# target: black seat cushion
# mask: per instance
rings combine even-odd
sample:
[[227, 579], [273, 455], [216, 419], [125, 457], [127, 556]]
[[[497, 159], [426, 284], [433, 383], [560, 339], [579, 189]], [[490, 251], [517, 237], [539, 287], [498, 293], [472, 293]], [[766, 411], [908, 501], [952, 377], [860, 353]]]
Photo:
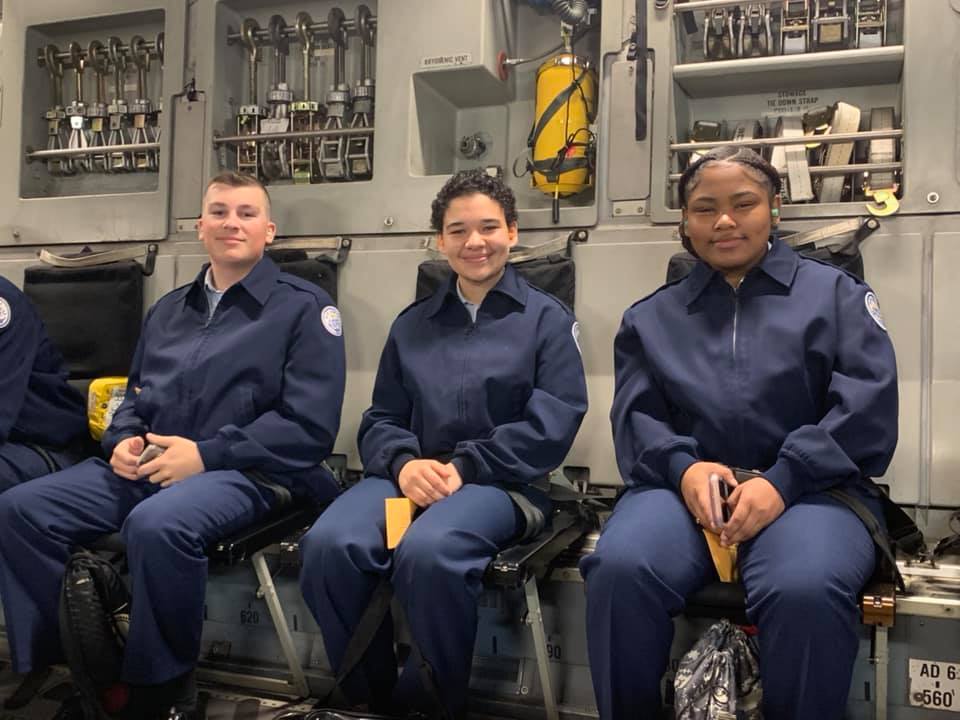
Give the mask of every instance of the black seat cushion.
[[41, 265], [28, 267], [25, 272], [24, 291], [36, 307], [51, 339], [61, 352], [71, 378], [90, 379], [98, 377], [127, 375], [140, 334], [143, 312], [143, 272], [139, 263], [132, 260], [82, 268], [63, 268]]

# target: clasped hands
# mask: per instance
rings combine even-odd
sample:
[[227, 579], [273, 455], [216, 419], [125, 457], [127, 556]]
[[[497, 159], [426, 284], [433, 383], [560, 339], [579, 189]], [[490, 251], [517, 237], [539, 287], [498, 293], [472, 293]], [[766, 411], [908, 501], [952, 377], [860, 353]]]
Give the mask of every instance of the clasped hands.
[[[125, 438], [116, 445], [110, 460], [114, 473], [128, 480], [145, 479], [164, 488], [168, 487], [190, 476], [203, 472], [205, 468], [196, 443], [186, 438], [178, 436], [165, 436], [147, 432], [146, 437], [136, 436]], [[162, 454], [142, 464], [138, 462], [148, 442], [163, 448]]]
[[416, 459], [408, 461], [404, 464], [398, 476], [398, 483], [402, 494], [421, 508], [425, 508], [437, 501], [454, 493], [462, 487], [463, 482], [458, 470], [452, 463], [444, 463], [430, 459]]
[[[684, 472], [680, 485], [681, 494], [685, 505], [700, 525], [718, 534], [722, 545], [729, 546], [751, 539], [783, 513], [785, 505], [779, 491], [765, 478], [759, 475], [748, 482], [738, 483], [732, 469], [722, 464], [710, 462], [695, 462]], [[714, 517], [711, 485], [719, 481], [729, 486], [730, 493], [725, 502], [730, 511], [729, 521], [718, 523]]]

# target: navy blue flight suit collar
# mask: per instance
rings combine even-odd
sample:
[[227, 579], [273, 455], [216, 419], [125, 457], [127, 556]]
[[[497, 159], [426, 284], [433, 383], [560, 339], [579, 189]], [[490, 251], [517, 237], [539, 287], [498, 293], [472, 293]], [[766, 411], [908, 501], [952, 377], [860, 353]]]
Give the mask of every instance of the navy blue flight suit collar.
[[[505, 268], [505, 272], [495, 286], [491, 288], [490, 293], [498, 293], [511, 299], [522, 307], [526, 305], [529, 290], [527, 286], [521, 279], [515, 268], [508, 264]], [[451, 271], [451, 276], [442, 290], [429, 299], [427, 309], [427, 317], [435, 317], [445, 306], [449, 300], [461, 304], [456, 286], [458, 276]]]
[[[232, 289], [238, 286], [244, 290], [246, 294], [262, 308], [266, 303], [275, 285], [277, 279], [281, 271], [272, 260], [263, 256], [244, 278], [230, 288], [224, 298], [237, 293]], [[200, 309], [206, 309], [204, 288], [205, 276], [211, 263], [205, 263], [192, 283], [184, 288], [186, 302]]]
[[[750, 271], [748, 275], [762, 273], [770, 278], [783, 288], [789, 289], [793, 283], [799, 264], [797, 253], [778, 237], [774, 235], [770, 237], [771, 246], [758, 266]], [[701, 296], [706, 288], [714, 281], [725, 283], [722, 274], [710, 267], [707, 263], [699, 261], [686, 279], [686, 290], [685, 305], [690, 306]]]

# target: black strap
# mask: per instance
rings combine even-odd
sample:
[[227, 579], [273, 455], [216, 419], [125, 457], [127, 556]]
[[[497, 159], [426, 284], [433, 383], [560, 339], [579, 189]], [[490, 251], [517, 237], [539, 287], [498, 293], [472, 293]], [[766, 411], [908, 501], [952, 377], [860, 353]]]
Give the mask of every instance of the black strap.
[[521, 543], [537, 536], [543, 529], [546, 523], [546, 519], [542, 511], [537, 507], [525, 496], [517, 490], [508, 489], [507, 492], [516, 507], [520, 512], [524, 521], [524, 528], [521, 535], [515, 541]]
[[957, 554], [960, 550], [960, 535], [956, 534], [952, 534], [943, 538], [938, 541], [931, 554], [932, 558], [936, 559], [946, 554]]
[[590, 167], [590, 162], [588, 157], [584, 156], [575, 158], [566, 158], [559, 162], [554, 158], [530, 162], [529, 167], [536, 172], [542, 174], [546, 178], [547, 182], [557, 182], [560, 174], [572, 170]]
[[[388, 577], [382, 576], [347, 645], [335, 679], [335, 685], [328, 697], [336, 693], [343, 695], [342, 687], [347, 676], [358, 666], [381, 626], [390, 608], [393, 595], [393, 589]], [[435, 707], [438, 719], [451, 720], [439, 694], [430, 664], [423, 656], [416, 641], [411, 632], [410, 642], [411, 658], [418, 670], [422, 684]], [[400, 618], [405, 620], [403, 608], [398, 606]]]
[[647, 0], [637, 0], [635, 16], [636, 29], [634, 34], [635, 58], [636, 63], [635, 74], [636, 78], [635, 91], [635, 140], [639, 142], [646, 139], [648, 129], [647, 100], [647, 22], [646, 18], [647, 8]]
[[527, 144], [529, 148], [534, 148], [537, 140], [547, 124], [560, 109], [564, 106], [575, 90], [579, 88], [580, 83], [587, 72], [587, 68], [583, 68], [578, 76], [560, 93], [554, 98], [540, 117], [528, 136]]
[[883, 493], [880, 497], [888, 536], [889, 536], [898, 550], [914, 557], [922, 557], [926, 552], [926, 544], [922, 533], [914, 520], [898, 505], [891, 500], [887, 494]]
[[286, 507], [292, 504], [293, 498], [290, 490], [284, 486], [272, 481], [262, 471], [254, 469], [247, 469], [240, 472], [252, 482], [273, 491], [275, 503], [273, 508], [274, 510]]
[[953, 533], [940, 539], [935, 546], [931, 554], [934, 559], [938, 558], [945, 554], [955, 554], [960, 552], [960, 529], [957, 528], [960, 523], [960, 511], [954, 511], [951, 515], [948, 522], [948, 527]]
[[393, 593], [392, 587], [388, 578], [382, 577], [375, 590], [364, 612], [347, 645], [336, 676], [334, 692], [341, 688], [345, 679], [361, 661], [366, 651], [383, 622], [389, 610]]
[[903, 578], [898, 568], [893, 554], [891, 541], [888, 535], [883, 530], [874, 514], [857, 498], [850, 492], [842, 488], [835, 487], [827, 489], [824, 493], [847, 506], [861, 521], [868, 531], [875, 544], [889, 564], [898, 588], [902, 591], [906, 590]]
[[51, 474], [57, 472], [62, 469], [48, 450], [40, 446], [33, 443], [23, 443], [23, 445], [38, 454], [43, 460]]

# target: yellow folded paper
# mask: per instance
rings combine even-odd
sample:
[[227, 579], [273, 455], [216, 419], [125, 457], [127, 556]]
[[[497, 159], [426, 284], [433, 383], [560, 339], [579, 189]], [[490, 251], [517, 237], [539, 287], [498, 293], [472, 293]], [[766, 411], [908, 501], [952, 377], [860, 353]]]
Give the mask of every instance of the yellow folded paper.
[[705, 538], [719, 578], [723, 582], [736, 582], [739, 576], [737, 564], [737, 545], [726, 547], [721, 545], [719, 536], [704, 527], [703, 532]]
[[404, 534], [412, 522], [416, 506], [412, 501], [405, 497], [399, 498], [385, 498], [386, 535], [386, 549], [393, 549], [399, 544]]

